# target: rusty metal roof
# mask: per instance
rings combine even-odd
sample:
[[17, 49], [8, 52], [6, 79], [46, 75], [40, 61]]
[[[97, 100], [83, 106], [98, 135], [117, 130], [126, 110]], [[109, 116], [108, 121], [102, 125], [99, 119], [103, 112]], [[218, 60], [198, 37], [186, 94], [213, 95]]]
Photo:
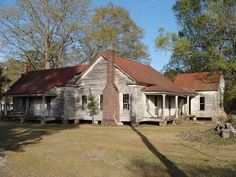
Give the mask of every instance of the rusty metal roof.
[[[122, 70], [138, 83], [148, 85], [142, 90], [145, 92], [165, 92], [181, 94], [188, 94], [192, 93], [178, 86], [173, 82], [164, 76], [159, 72], [150, 66], [134, 61], [124, 58], [116, 57], [114, 61], [117, 67], [118, 67]], [[104, 53], [103, 52], [102, 56], [107, 59], [111, 58], [108, 54]]]
[[222, 74], [221, 72], [199, 72], [197, 73], [191, 73], [179, 74], [176, 76], [175, 83], [177, 85], [188, 90], [201, 91], [217, 91], [219, 87], [220, 81]]
[[35, 71], [31, 71], [26, 74], [22, 75], [20, 79], [13, 84], [10, 88], [5, 94], [6, 95], [15, 95], [34, 94], [40, 94], [44, 93], [48, 91], [54, 87], [58, 87], [63, 86], [69, 82], [73, 77], [75, 75], [80, 74], [89, 67], [87, 66], [89, 65], [79, 65], [81, 66], [67, 67], [54, 69], [50, 69]]
[[[10, 89], [4, 95], [13, 95], [34, 94], [40, 94], [44, 93], [48, 91], [54, 87], [60, 87], [65, 85], [70, 82], [74, 75], [80, 74], [87, 69], [90, 65], [82, 65], [78, 66], [53, 69], [44, 70], [36, 71], [32, 71], [24, 75], [16, 82], [12, 85]], [[144, 92], [164, 92], [180, 94], [189, 94], [194, 93], [184, 89], [167, 78], [150, 66], [124, 58], [119, 57], [115, 57], [114, 61], [116, 66], [124, 72], [136, 82], [136, 83], [146, 85], [143, 89]], [[111, 56], [104, 52], [101, 54], [105, 59], [109, 59]]]

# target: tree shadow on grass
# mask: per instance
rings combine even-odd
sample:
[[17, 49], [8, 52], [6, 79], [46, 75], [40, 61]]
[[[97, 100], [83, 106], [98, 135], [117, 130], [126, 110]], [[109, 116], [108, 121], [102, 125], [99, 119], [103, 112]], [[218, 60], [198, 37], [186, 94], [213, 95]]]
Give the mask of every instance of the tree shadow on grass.
[[0, 154], [1, 152], [2, 156], [4, 151], [12, 151], [19, 152], [24, 151], [24, 147], [30, 144], [35, 144], [39, 143], [42, 139], [43, 136], [50, 135], [66, 129], [70, 129], [76, 126], [71, 125], [50, 125], [30, 124], [22, 124], [18, 122], [6, 121], [0, 121]]
[[140, 132], [134, 127], [132, 125], [132, 130], [137, 133], [143, 142], [146, 146], [153, 154], [154, 155], [164, 164], [167, 170], [167, 173], [172, 177], [187, 177], [187, 176], [184, 171], [183, 171], [179, 168], [178, 167], [175, 163], [170, 160], [164, 155], [157, 150], [153, 144], [149, 141], [147, 137]]
[[[164, 177], [168, 176], [173, 177], [188, 177], [186, 176], [193, 177], [236, 177], [236, 162], [230, 163], [232, 164], [225, 166], [227, 167], [214, 167], [206, 165], [200, 165], [198, 166], [189, 164], [181, 165], [182, 169], [184, 169], [185, 170], [181, 170], [175, 163], [171, 161], [165, 156], [157, 150], [153, 144], [148, 140], [149, 139], [134, 127], [132, 127], [133, 131], [135, 131], [139, 136], [148, 149], [162, 162], [162, 164], [154, 163], [141, 158], [142, 159], [135, 159], [131, 161], [132, 165], [134, 165], [135, 169], [129, 168], [131, 171], [135, 171], [136, 174], [138, 174], [143, 177]], [[202, 154], [206, 156], [208, 155], [206, 154]]]
[[[182, 165], [183, 168], [187, 176], [192, 177], [235, 177], [236, 175], [236, 164], [232, 164], [232, 165], [225, 167], [227, 168], [219, 167], [214, 167], [206, 165], [202, 166], [190, 165]], [[147, 177], [167, 177], [171, 176], [167, 169], [160, 164], [151, 162], [143, 159], [133, 159], [131, 163], [136, 167], [134, 168], [130, 168], [128, 169], [134, 172], [132, 173], [138, 174], [140, 174], [136, 176]], [[176, 176], [178, 175], [174, 175], [172, 176]]]

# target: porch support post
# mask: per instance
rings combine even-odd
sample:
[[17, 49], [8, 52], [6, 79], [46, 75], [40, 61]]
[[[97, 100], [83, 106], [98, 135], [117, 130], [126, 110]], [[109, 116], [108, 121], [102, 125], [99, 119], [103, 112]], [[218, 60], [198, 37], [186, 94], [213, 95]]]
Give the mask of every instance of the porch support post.
[[178, 97], [180, 96], [176, 95], [175, 98], [175, 118], [178, 118], [179, 116], [178, 103]]
[[27, 116], [29, 112], [29, 98], [27, 96], [26, 101], [26, 106], [25, 115]]
[[7, 97], [5, 95], [4, 100], [4, 116], [7, 116]]
[[45, 95], [43, 95], [42, 98], [42, 113], [44, 119], [46, 115], [45, 102]]
[[188, 117], [189, 115], [189, 109], [190, 105], [189, 107], [190, 101], [189, 103], [190, 99], [190, 96], [187, 96], [187, 108], [186, 113]]
[[166, 105], [165, 106], [166, 100], [166, 94], [162, 94], [162, 111], [163, 119], [165, 119], [166, 115], [166, 109], [165, 111]]

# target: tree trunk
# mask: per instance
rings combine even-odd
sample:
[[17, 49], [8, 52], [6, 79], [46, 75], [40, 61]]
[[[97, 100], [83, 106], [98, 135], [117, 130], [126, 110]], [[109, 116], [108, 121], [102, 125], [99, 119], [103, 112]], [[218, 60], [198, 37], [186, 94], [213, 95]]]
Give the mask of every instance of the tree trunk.
[[93, 112], [92, 119], [92, 125], [95, 125], [94, 117], [94, 113]]

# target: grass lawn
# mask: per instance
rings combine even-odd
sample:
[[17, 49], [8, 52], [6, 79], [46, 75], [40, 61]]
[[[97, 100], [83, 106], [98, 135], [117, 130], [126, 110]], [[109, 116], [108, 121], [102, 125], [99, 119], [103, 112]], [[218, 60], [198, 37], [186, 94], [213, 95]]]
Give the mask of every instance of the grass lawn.
[[221, 143], [209, 141], [205, 137], [203, 142], [199, 138], [195, 141], [187, 140], [185, 136], [188, 132], [204, 132], [214, 125], [211, 123], [198, 124], [188, 123], [184, 123], [180, 125], [164, 127], [142, 125], [138, 127], [132, 128], [128, 126], [120, 127], [103, 127], [87, 125], [74, 126], [72, 125], [56, 125], [22, 124], [15, 122], [7, 122], [0, 121], [0, 177], [68, 177], [72, 176], [81, 177], [113, 177], [117, 176], [124, 177], [173, 177], [177, 176], [184, 177], [191, 176], [198, 177], [215, 177], [219, 176], [230, 177], [236, 176], [236, 143]]

